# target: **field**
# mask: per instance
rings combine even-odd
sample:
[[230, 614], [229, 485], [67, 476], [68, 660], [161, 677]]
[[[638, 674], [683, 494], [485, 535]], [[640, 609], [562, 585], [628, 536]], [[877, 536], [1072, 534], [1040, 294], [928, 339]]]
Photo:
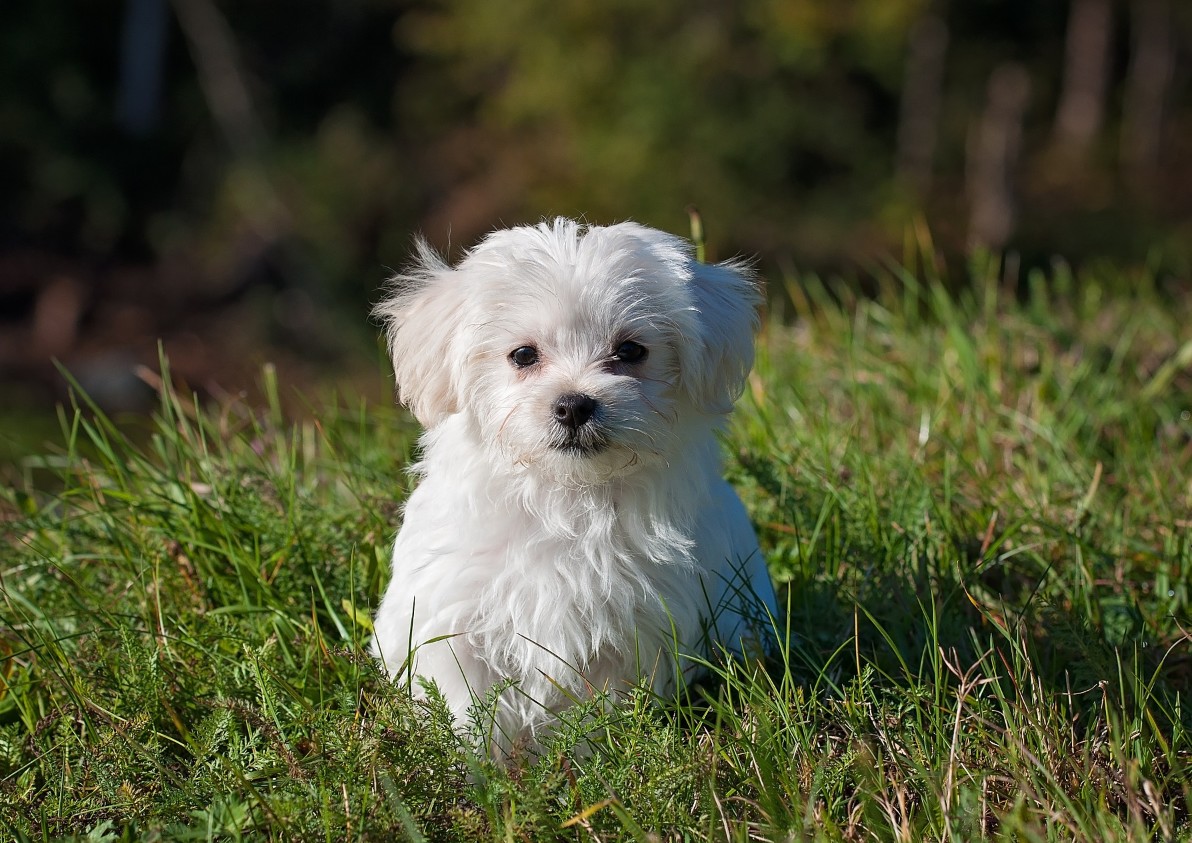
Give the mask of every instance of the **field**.
[[[812, 277], [786, 282], [787, 313], [772, 313], [759, 340], [759, 361], [725, 441], [726, 469], [754, 519], [785, 605], [786, 656], [762, 667], [730, 664], [677, 700], [652, 701], [642, 691], [606, 711], [598, 700], [563, 726], [548, 753], [504, 768], [477, 756], [450, 730], [441, 707], [417, 702], [385, 680], [365, 654], [370, 614], [381, 591], [418, 428], [404, 413], [339, 396], [313, 402], [306, 422], [284, 421], [279, 396], [288, 388], [263, 372], [266, 406], [199, 406], [164, 382], [155, 420], [117, 426], [85, 403], [63, 411], [60, 441], [23, 460], [0, 495], [0, 830], [11, 839], [162, 840], [1172, 840], [1192, 837], [1190, 590], [1192, 586], [1192, 303], [1142, 273], [1055, 268], [1018, 280], [993, 261], [974, 261], [962, 293], [949, 293], [929, 259], [877, 270], [871, 295], [859, 300]], [[592, 739], [576, 725], [583, 713], [597, 719]]]

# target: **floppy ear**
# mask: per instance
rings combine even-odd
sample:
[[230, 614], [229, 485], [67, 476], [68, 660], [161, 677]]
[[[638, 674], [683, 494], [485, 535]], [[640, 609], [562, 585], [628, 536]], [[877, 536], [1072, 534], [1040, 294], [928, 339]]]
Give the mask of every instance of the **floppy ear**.
[[754, 357], [754, 335], [759, 323], [757, 309], [762, 300], [760, 283], [748, 266], [740, 262], [729, 262], [713, 265], [702, 264], [690, 258], [690, 290], [696, 335], [689, 337], [680, 354], [680, 380], [701, 410], [713, 414], [728, 413], [743, 388]]
[[392, 279], [390, 295], [374, 308], [373, 315], [381, 320], [386, 332], [398, 389], [399, 400], [408, 407], [424, 427], [431, 428], [460, 409], [458, 364], [454, 346], [458, 343], [466, 308], [461, 279], [421, 237], [416, 240], [416, 261], [412, 267]]

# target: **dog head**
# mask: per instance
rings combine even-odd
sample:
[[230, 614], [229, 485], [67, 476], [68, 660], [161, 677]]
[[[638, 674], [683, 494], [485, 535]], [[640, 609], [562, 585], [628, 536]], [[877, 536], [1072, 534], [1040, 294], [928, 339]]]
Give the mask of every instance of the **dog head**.
[[600, 228], [558, 218], [552, 222], [494, 232], [468, 253], [455, 268], [448, 265], [420, 240], [416, 265], [395, 279], [393, 293], [375, 309], [386, 326], [400, 398], [428, 430], [462, 412], [487, 447], [513, 464], [580, 482], [595, 482], [667, 458], [691, 423], [706, 426], [729, 411], [752, 364], [759, 288], [751, 274], [739, 264], [701, 265], [688, 244], [679, 238], [631, 222]]

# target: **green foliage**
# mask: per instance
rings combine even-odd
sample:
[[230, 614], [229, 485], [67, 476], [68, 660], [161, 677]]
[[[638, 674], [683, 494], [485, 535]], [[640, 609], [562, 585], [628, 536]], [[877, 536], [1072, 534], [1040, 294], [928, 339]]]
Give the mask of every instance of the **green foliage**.
[[876, 298], [855, 302], [843, 286], [789, 278], [793, 328], [775, 316], [763, 330], [758, 365], [727, 442], [729, 474], [744, 496], [787, 604], [784, 654], [769, 665], [711, 664], [709, 679], [677, 700], [595, 699], [570, 711], [548, 751], [503, 767], [475, 754], [451, 729], [441, 701], [418, 702], [383, 678], [364, 650], [407, 480], [414, 426], [393, 411], [326, 405], [310, 423], [283, 425], [270, 373], [262, 413], [233, 403], [203, 411], [167, 388], [151, 430], [125, 432], [86, 406], [64, 414], [62, 451], [25, 462], [29, 483], [2, 491], [4, 552], [0, 559], [0, 825], [15, 839], [250, 839], [1172, 840], [1189, 834], [1188, 652], [1192, 412], [1188, 305], [1167, 306], [1149, 278], [1033, 277], [1025, 300], [1004, 293], [997, 264], [974, 262], [972, 293], [952, 298], [917, 257], [881, 276]]
[[[208, 298], [250, 280], [329, 289], [328, 300], [359, 302], [408, 251], [411, 231], [424, 229], [439, 247], [467, 245], [496, 225], [565, 213], [605, 222], [632, 217], [667, 229], [680, 229], [684, 207], [695, 204], [717, 222], [725, 250], [761, 255], [766, 264], [837, 268], [895, 244], [909, 217], [925, 216], [951, 252], [963, 248], [972, 193], [970, 154], [994, 69], [1016, 61], [1030, 77], [1031, 98], [1023, 119], [1021, 157], [1006, 165], [1020, 220], [1010, 246], [1042, 266], [1054, 250], [1081, 259], [1105, 254], [1129, 266], [1157, 257], [1187, 277], [1190, 176], [1180, 139], [1190, 135], [1185, 46], [1192, 28], [1188, 5], [1165, 0], [1175, 53], [1156, 119], [1156, 157], [1140, 173], [1128, 166], [1122, 140], [1135, 91], [1128, 77], [1140, 47], [1136, 4], [1114, 4], [1102, 122], [1087, 151], [1057, 147], [1052, 127], [1062, 95], [1070, 3], [789, 0], [606, 2], [443, 0], [303, 0], [285, 5], [198, 0], [186, 6], [227, 25], [197, 27], [164, 0], [113, 5], [45, 2], [15, 6], [0, 42], [0, 202], [6, 246], [33, 247], [98, 266], [153, 263], [170, 276], [184, 266]], [[160, 86], [156, 119], [139, 132], [120, 122], [118, 105], [133, 86], [121, 80], [120, 65], [159, 48], [165, 60], [143, 83]], [[907, 89], [914, 34], [923, 22], [935, 23], [948, 42], [916, 105]], [[900, 134], [913, 110], [924, 121], [914, 147], [925, 156], [922, 179], [899, 172]], [[167, 7], [161, 40], [135, 48], [124, 33], [155, 1]], [[251, 144], [228, 125], [231, 110], [250, 128]]]
[[[788, 235], [798, 208], [816, 207], [822, 225], [839, 226], [843, 218], [875, 214], [892, 166], [893, 122], [874, 132], [875, 115], [895, 109], [906, 30], [926, 5], [919, 0], [842, 4], [816, 1], [725, 4], [680, 2], [580, 4], [522, 0], [494, 5], [477, 0], [455, 0], [408, 17], [401, 29], [412, 52], [437, 59], [403, 88], [403, 102], [429, 126], [475, 148], [475, 155], [525, 186], [515, 211], [525, 217], [549, 210], [607, 220], [629, 215], [665, 227], [676, 227], [683, 208], [692, 202], [714, 219], [730, 221], [732, 240], [754, 250], [774, 243], [779, 227]], [[485, 131], [476, 134], [452, 125], [472, 97]], [[441, 95], [444, 75], [464, 102], [445, 108]]]

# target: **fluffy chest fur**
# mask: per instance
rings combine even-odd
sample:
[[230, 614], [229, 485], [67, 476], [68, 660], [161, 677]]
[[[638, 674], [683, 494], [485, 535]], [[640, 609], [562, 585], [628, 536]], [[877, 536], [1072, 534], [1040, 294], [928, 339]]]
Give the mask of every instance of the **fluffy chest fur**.
[[[639, 475], [597, 486], [569, 486], [545, 482], [530, 472], [502, 473], [492, 465], [489, 454], [452, 430], [460, 418], [424, 438], [425, 456], [418, 470], [424, 477], [406, 506], [405, 523], [394, 546], [393, 579], [378, 616], [376, 648], [390, 670], [454, 682], [450, 662], [461, 658], [479, 668], [467, 677], [470, 693], [480, 695], [502, 680], [516, 680], [544, 712], [558, 706], [562, 691], [581, 692], [588, 687], [624, 688], [645, 674], [660, 690], [674, 683], [674, 663], [657, 663], [673, 637], [692, 643], [700, 630], [700, 586], [692, 525], [695, 515], [690, 488], [707, 481], [684, 471], [663, 470], [660, 477]], [[463, 714], [470, 699], [448, 697]]]

